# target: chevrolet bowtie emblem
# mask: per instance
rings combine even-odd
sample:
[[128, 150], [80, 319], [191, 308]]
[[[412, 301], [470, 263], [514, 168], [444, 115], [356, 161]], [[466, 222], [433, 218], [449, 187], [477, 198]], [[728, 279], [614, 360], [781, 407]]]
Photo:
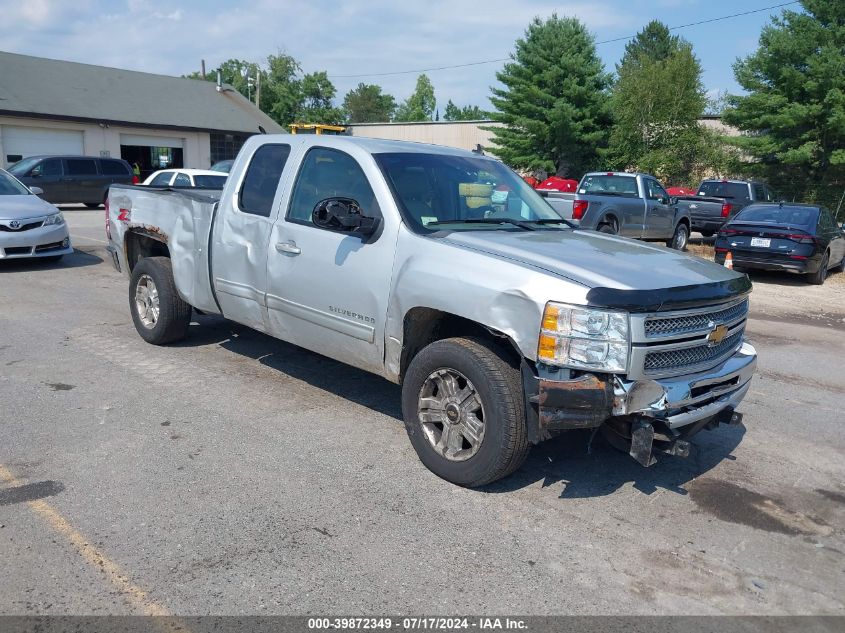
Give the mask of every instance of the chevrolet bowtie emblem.
[[728, 333], [728, 328], [724, 325], [720, 325], [715, 327], [709, 334], [707, 338], [709, 346], [713, 346], [717, 345], [723, 341], [726, 337]]

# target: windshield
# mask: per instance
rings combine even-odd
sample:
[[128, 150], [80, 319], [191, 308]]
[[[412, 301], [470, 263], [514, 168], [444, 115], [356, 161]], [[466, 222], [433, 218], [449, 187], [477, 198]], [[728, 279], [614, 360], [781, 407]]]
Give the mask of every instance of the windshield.
[[0, 195], [27, 195], [31, 193], [26, 186], [21, 183], [15, 178], [0, 170]]
[[195, 175], [194, 178], [195, 187], [202, 188], [221, 189], [224, 187], [227, 176], [199, 175]]
[[761, 224], [780, 224], [792, 226], [815, 227], [818, 217], [818, 209], [810, 207], [752, 206], [744, 208], [735, 218], [734, 221]]
[[599, 175], [586, 175], [582, 180], [578, 188], [578, 194], [592, 194], [613, 195], [636, 198], [638, 196], [636, 176], [632, 176], [608, 174], [603, 174]]
[[41, 160], [37, 158], [26, 158], [16, 163], [8, 168], [8, 172], [18, 176], [24, 175], [28, 172]]
[[737, 199], [749, 199], [749, 190], [747, 184], [716, 181], [704, 181], [700, 186], [697, 195], [715, 197]]
[[523, 230], [568, 228], [568, 223], [538, 194], [515, 173], [501, 163], [492, 159], [438, 154], [412, 153], [386, 153], [373, 155], [388, 181], [396, 197], [405, 220], [415, 232], [426, 233], [441, 230]]

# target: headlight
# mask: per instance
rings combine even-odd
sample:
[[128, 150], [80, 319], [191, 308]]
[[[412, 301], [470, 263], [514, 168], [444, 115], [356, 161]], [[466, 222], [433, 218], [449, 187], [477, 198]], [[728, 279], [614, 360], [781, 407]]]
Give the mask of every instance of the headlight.
[[43, 223], [43, 226], [56, 225], [62, 225], [65, 221], [61, 212], [48, 216]]
[[538, 359], [549, 364], [577, 369], [582, 369], [613, 373], [624, 373], [627, 368], [629, 340], [629, 321], [627, 313], [599, 310], [550, 302], [545, 306], [538, 348]]

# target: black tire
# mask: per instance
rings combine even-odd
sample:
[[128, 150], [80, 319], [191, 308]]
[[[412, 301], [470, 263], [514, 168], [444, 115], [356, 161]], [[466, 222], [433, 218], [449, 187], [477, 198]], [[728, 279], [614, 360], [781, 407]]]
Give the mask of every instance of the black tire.
[[704, 238], [708, 238], [712, 237], [715, 233], [714, 231], [708, 230], [706, 231], [700, 231], [700, 233]]
[[84, 203], [87, 208], [90, 209], [96, 209], [103, 205], [101, 204], [103, 203]]
[[[173, 278], [171, 260], [167, 257], [150, 257], [139, 260], [132, 273], [129, 286], [129, 303], [133, 321], [140, 336], [149, 343], [156, 345], [162, 345], [180, 340], [186, 336], [192, 312], [191, 306], [180, 298]], [[136, 295], [139, 283], [144, 277], [150, 277], [158, 296], [158, 316], [151, 325], [147, 324], [141, 314]], [[144, 278], [145, 285], [150, 283]]]
[[612, 222], [599, 224], [596, 231], [603, 233], [616, 235], [617, 233], [616, 224]]
[[[520, 371], [509, 362], [503, 351], [485, 340], [472, 338], [451, 338], [434, 342], [423, 349], [414, 357], [404, 377], [402, 395], [403, 416], [410, 441], [423, 464], [436, 475], [459, 486], [476, 487], [490, 483], [511, 474], [521, 466], [527, 457], [530, 447], [527, 439], [524, 400]], [[451, 370], [459, 372], [472, 384], [483, 409], [484, 434], [475, 453], [463, 461], [454, 461], [438, 453], [428, 436], [419, 415], [419, 401], [423, 388], [436, 370]]]
[[807, 276], [808, 283], [815, 285], [823, 285], [827, 276], [829, 260], [829, 252], [825, 252], [818, 270], [816, 273], [812, 273]]
[[667, 240], [666, 245], [671, 248], [681, 251], [685, 251], [687, 247], [690, 233], [688, 225], [684, 222], [679, 222], [675, 229], [675, 230], [671, 239]]
[[834, 271], [842, 273], [845, 273], [845, 255], [843, 255], [843, 257], [840, 261], [840, 262], [837, 266], [833, 268]]

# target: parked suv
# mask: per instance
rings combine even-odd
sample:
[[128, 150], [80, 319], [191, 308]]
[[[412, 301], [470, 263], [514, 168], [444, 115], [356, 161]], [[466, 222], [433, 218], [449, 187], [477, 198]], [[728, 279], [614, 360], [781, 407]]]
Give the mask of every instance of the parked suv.
[[125, 160], [119, 159], [82, 156], [32, 156], [24, 159], [9, 167], [8, 171], [29, 187], [35, 186], [43, 190], [42, 199], [52, 203], [83, 203], [90, 208], [96, 208], [105, 202], [111, 184], [133, 184], [134, 175], [130, 166]]

